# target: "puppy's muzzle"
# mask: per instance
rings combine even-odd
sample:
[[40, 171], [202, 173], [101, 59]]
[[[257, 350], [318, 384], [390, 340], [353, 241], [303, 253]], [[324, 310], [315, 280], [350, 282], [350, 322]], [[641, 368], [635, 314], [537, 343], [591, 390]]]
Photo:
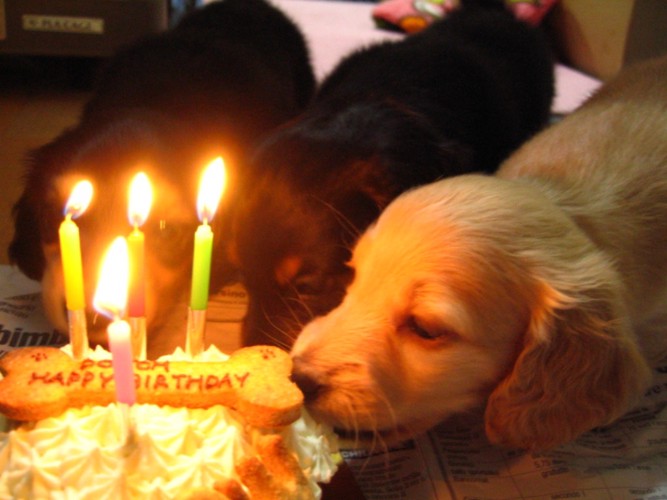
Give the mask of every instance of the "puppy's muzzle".
[[293, 369], [291, 377], [292, 381], [296, 384], [303, 393], [306, 404], [313, 402], [322, 392], [325, 388], [325, 384], [324, 377], [300, 357], [295, 357], [293, 360]]

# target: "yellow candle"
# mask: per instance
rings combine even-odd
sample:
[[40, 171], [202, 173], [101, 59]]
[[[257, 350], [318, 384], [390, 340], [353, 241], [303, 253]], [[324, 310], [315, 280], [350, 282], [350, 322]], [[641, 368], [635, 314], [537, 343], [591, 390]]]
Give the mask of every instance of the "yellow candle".
[[65, 219], [61, 224], [59, 230], [59, 237], [65, 289], [67, 309], [71, 311], [85, 309], [85, 301], [79, 231], [74, 219], [81, 215], [86, 209], [92, 197], [92, 184], [87, 181], [81, 181], [75, 185], [65, 207]]
[[67, 310], [77, 310], [85, 308], [85, 302], [81, 253], [80, 246], [79, 229], [68, 213], [65, 220], [61, 224], [59, 230], [59, 234], [63, 272], [65, 286], [66, 304]]
[[65, 218], [59, 229], [59, 237], [68, 322], [68, 331], [74, 359], [83, 359], [86, 355], [88, 347], [88, 341], [85, 311], [85, 300], [79, 230], [73, 219], [81, 215], [86, 209], [91, 200], [93, 191], [92, 184], [87, 181], [80, 181], [74, 187], [66, 204], [64, 212]]

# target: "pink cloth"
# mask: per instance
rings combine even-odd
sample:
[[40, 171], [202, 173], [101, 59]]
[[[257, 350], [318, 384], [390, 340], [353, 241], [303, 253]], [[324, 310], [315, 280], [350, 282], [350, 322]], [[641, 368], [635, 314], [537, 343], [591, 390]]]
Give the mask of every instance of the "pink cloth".
[[[380, 27], [402, 31], [408, 33], [416, 33], [433, 22], [446, 16], [451, 11], [459, 6], [459, 0], [385, 0], [374, 8], [372, 14], [375, 21]], [[558, 0], [504, 0], [506, 7], [518, 18], [532, 25], [538, 25], [547, 13]]]
[[529, 24], [536, 25], [540, 24], [542, 20], [552, 7], [556, 4], [558, 0], [506, 0], [505, 2], [507, 6], [516, 16], [516, 17], [529, 23]]

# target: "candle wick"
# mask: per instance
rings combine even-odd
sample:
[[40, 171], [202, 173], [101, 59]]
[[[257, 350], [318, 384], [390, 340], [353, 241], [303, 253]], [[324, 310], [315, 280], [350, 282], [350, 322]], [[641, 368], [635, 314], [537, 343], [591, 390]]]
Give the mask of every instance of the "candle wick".
[[135, 231], [138, 231], [143, 222], [142, 217], [141, 215], [137, 213], [133, 213], [130, 217], [130, 223]]

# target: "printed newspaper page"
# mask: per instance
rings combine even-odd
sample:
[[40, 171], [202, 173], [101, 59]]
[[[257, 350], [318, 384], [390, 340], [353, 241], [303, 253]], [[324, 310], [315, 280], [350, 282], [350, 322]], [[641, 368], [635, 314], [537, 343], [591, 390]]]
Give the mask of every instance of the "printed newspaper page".
[[[610, 427], [597, 429], [586, 434], [575, 442], [548, 453], [529, 453], [499, 449], [486, 442], [481, 424], [482, 415], [473, 414], [449, 421], [426, 435], [387, 450], [379, 441], [372, 452], [361, 450], [346, 450], [343, 454], [368, 500], [499, 500], [530, 499], [547, 500], [581, 498], [619, 500], [650, 500], [667, 499], [667, 360], [655, 372], [654, 383], [647, 392], [638, 408]], [[28, 280], [14, 267], [0, 266], [0, 355], [17, 348], [38, 345], [62, 345], [68, 340], [51, 328], [43, 315], [38, 283]], [[220, 318], [238, 320], [238, 304], [231, 300], [230, 313]]]
[[41, 300], [39, 283], [29, 280], [18, 269], [8, 266], [0, 266], [0, 357], [7, 352], [20, 347], [49, 345], [60, 346], [67, 343], [67, 338], [54, 330], [49, 324], [44, 317]]
[[486, 441], [481, 423], [482, 415], [469, 415], [462, 419], [449, 421], [425, 436], [385, 452], [378, 443], [376, 452], [345, 451], [344, 455], [368, 500], [412, 499], [437, 500], [462, 499], [468, 500], [557, 499], [585, 498], [619, 500], [631, 499], [648, 500], [667, 499], [667, 360], [655, 373], [654, 384], [647, 392], [639, 407], [611, 426], [594, 430], [584, 435], [575, 442], [548, 453], [531, 453], [504, 450], [491, 445]]

